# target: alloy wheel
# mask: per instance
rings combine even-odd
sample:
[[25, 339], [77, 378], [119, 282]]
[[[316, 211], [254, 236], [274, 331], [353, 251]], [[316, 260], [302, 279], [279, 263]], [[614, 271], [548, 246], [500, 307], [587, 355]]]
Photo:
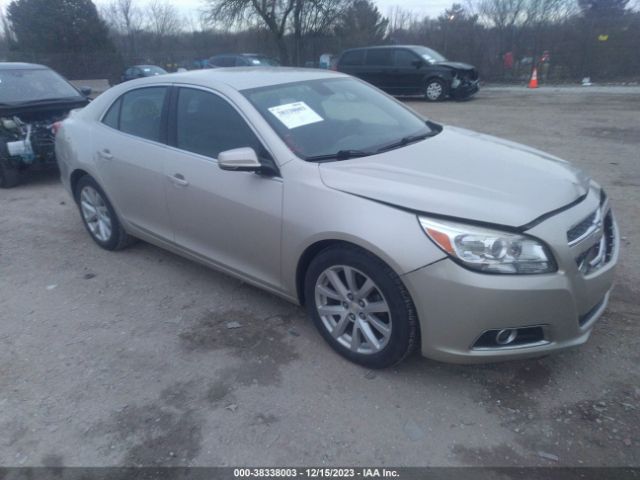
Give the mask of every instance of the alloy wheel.
[[315, 286], [315, 304], [319, 315], [325, 328], [340, 344], [355, 353], [366, 354], [374, 354], [383, 350], [390, 340], [392, 328], [392, 322], [390, 308], [380, 289], [370, 277], [355, 268], [344, 265], [337, 265], [327, 269], [319, 276]]
[[438, 82], [432, 82], [430, 83], [429, 83], [426, 90], [426, 94], [429, 100], [436, 100], [440, 98], [443, 92], [443, 88], [441, 84]]
[[100, 193], [94, 188], [90, 186], [85, 186], [82, 190], [80, 196], [80, 203], [82, 215], [85, 222], [92, 235], [98, 240], [102, 242], [108, 242], [112, 234], [112, 219], [105, 201]]

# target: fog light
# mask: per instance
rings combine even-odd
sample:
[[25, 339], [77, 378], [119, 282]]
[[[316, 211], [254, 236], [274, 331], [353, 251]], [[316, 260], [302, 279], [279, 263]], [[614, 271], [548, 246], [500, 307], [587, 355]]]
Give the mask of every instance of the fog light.
[[498, 345], [508, 345], [512, 343], [516, 339], [517, 335], [517, 329], [504, 329], [499, 331], [496, 335], [495, 340]]
[[526, 327], [487, 330], [476, 340], [472, 347], [475, 350], [500, 349], [504, 349], [543, 345], [550, 342], [545, 337], [545, 333], [542, 326], [524, 326]]

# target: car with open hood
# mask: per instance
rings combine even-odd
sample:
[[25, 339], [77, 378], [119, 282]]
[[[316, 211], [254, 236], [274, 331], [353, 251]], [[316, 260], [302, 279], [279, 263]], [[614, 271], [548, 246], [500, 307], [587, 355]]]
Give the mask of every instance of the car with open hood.
[[454, 362], [477, 362], [544, 355], [584, 343], [607, 305], [619, 249], [617, 228], [607, 195], [598, 183], [566, 161], [516, 143], [427, 120], [393, 98], [358, 79], [332, 71], [280, 68], [249, 69], [235, 68], [184, 73], [135, 81], [112, 88], [62, 124], [55, 141], [63, 183], [77, 203], [88, 234], [102, 248], [118, 251], [137, 237], [222, 271], [303, 306], [331, 348], [353, 361], [375, 369], [396, 364], [417, 347], [428, 358]]
[[440, 101], [449, 98], [460, 100], [468, 99], [479, 91], [479, 79], [477, 70], [471, 65], [465, 63], [448, 61], [443, 55], [428, 47], [413, 45], [390, 45], [350, 49], [342, 53], [337, 63], [337, 70], [360, 78], [393, 95], [400, 96], [422, 96], [428, 101]]
[[22, 173], [29, 169], [51, 166], [55, 166], [56, 162], [54, 154], [54, 135], [57, 122], [64, 119], [72, 109], [84, 107], [89, 101], [87, 97], [91, 92], [90, 88], [77, 89], [61, 76], [46, 66], [33, 64], [5, 62], [0, 64], [0, 188], [10, 188], [16, 186], [20, 181]]

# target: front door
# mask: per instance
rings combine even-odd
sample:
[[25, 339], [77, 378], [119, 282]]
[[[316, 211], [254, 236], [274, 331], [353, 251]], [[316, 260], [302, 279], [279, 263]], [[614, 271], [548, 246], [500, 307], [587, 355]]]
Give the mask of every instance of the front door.
[[402, 48], [394, 49], [393, 60], [393, 64], [394, 84], [397, 89], [394, 93], [411, 95], [424, 92], [424, 73], [423, 65], [425, 62], [416, 54], [408, 49]]
[[175, 240], [180, 246], [225, 268], [248, 275], [258, 282], [275, 287], [280, 287], [280, 255], [283, 184], [281, 178], [264, 176], [249, 172], [222, 171], [218, 166], [216, 158], [221, 151], [251, 146], [264, 159], [268, 154], [245, 120], [227, 100], [211, 91], [184, 87], [177, 90], [175, 108], [171, 113], [170, 142], [175, 149], [164, 171], [170, 180], [167, 190], [167, 201], [175, 233]]

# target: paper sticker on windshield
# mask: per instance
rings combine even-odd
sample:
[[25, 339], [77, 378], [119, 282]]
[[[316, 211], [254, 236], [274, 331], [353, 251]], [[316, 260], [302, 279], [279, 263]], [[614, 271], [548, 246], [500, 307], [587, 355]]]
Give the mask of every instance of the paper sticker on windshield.
[[304, 102], [296, 102], [288, 104], [282, 105], [269, 108], [269, 111], [289, 129], [292, 129], [303, 126], [323, 121], [323, 118], [320, 116]]

